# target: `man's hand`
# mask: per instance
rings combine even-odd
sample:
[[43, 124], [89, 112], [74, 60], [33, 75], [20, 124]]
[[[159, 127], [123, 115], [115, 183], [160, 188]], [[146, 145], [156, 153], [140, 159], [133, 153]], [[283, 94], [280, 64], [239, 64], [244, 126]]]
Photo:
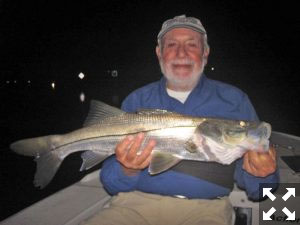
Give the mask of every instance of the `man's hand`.
[[131, 176], [135, 175], [142, 169], [146, 168], [150, 163], [151, 157], [151, 153], [156, 143], [154, 140], [150, 140], [146, 146], [141, 152], [141, 154], [137, 154], [139, 150], [144, 139], [144, 133], [140, 133], [135, 136], [135, 137], [131, 135], [128, 136], [120, 142], [118, 144], [115, 149], [116, 159], [121, 163], [123, 170], [125, 174]]
[[261, 153], [253, 151], [249, 151], [245, 153], [244, 157], [243, 168], [244, 169], [249, 173], [255, 176], [261, 177], [265, 177], [275, 172], [276, 168], [276, 153], [274, 147], [270, 147], [269, 151], [265, 153]]

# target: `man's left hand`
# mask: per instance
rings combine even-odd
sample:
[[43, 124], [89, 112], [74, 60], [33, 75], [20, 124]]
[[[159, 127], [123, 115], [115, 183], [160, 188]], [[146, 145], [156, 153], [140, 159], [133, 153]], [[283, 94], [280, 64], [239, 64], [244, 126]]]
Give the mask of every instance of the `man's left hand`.
[[276, 168], [276, 152], [274, 147], [270, 147], [269, 151], [263, 153], [259, 152], [251, 151], [246, 152], [244, 156], [243, 169], [244, 169], [249, 173], [255, 176], [261, 177], [265, 177], [275, 172]]

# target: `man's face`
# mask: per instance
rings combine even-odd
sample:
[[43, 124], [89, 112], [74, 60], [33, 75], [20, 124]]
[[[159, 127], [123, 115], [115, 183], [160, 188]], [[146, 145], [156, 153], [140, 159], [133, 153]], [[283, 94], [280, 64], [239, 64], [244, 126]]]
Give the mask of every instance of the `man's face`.
[[176, 90], [190, 90], [197, 84], [198, 80], [202, 73], [207, 60], [207, 57], [209, 53], [209, 50], [204, 51], [203, 42], [201, 34], [197, 32], [190, 29], [182, 28], [175, 28], [166, 33], [163, 38], [162, 43], [162, 50], [158, 47], [156, 48], [156, 52], [160, 63], [161, 69], [163, 73], [167, 79], [167, 84], [168, 88]]

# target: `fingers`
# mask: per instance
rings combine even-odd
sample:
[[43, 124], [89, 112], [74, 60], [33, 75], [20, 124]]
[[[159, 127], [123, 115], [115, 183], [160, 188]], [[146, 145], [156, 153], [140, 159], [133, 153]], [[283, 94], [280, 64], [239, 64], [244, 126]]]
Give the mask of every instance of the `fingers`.
[[247, 152], [244, 156], [244, 158], [243, 169], [244, 169], [248, 172], [255, 176], [257, 176], [257, 170], [250, 162], [249, 156], [250, 152], [251, 151]]
[[143, 141], [144, 137], [144, 133], [140, 133], [138, 134], [137, 134], [133, 142], [126, 155], [126, 159], [129, 161], [134, 161], [136, 159], [137, 155], [137, 153]]
[[244, 156], [243, 168], [249, 173], [255, 176], [264, 177], [270, 175], [270, 174], [275, 172], [276, 168], [276, 152], [274, 148], [272, 146], [269, 151], [265, 153], [261, 153], [252, 151], [248, 151]]
[[276, 161], [276, 151], [274, 147], [270, 147], [269, 153], [273, 161]]
[[146, 147], [143, 149], [142, 153], [138, 156], [136, 161], [140, 166], [144, 168], [148, 166], [150, 164], [151, 158], [151, 153], [156, 143], [154, 140], [150, 140]]
[[132, 135], [129, 135], [120, 142], [118, 143], [116, 147], [115, 152], [117, 159], [124, 159], [122, 158], [126, 157], [128, 147], [131, 145], [134, 138]]
[[141, 147], [145, 137], [144, 133], [140, 133], [135, 136], [135, 137], [131, 135], [125, 138], [116, 146], [116, 150], [115, 151], [117, 160], [121, 163], [121, 165], [127, 169], [140, 170], [146, 168], [149, 164], [151, 160], [151, 153], [155, 145], [155, 141], [154, 140], [150, 140], [143, 150], [139, 151]]

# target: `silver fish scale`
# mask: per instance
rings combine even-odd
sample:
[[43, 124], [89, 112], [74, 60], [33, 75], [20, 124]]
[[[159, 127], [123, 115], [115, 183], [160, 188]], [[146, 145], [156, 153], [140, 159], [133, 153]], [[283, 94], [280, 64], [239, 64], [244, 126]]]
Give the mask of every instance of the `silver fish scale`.
[[94, 125], [93, 125], [79, 129], [64, 135], [61, 139], [61, 145], [69, 144], [78, 140], [87, 139], [106, 136], [134, 134], [135, 133], [167, 128], [172, 127], [182, 127], [193, 126], [202, 122], [204, 120], [199, 118], [198, 120], [193, 119], [187, 116], [167, 114], [141, 115], [137, 114], [125, 113], [123, 115], [114, 117], [107, 118]]
[[123, 115], [112, 117], [107, 118], [103, 120], [102, 120], [100, 124], [107, 125], [117, 125], [140, 124], [147, 125], [160, 124], [160, 125], [164, 124], [164, 127], [170, 127], [182, 125], [192, 124], [192, 121], [190, 117], [180, 115], [166, 114], [142, 114], [128, 113], [124, 113]]
[[[203, 160], [202, 154], [198, 152], [194, 153], [191, 153], [185, 149], [186, 142], [192, 137], [194, 133], [195, 127], [177, 127], [173, 128], [169, 128], [157, 130], [146, 132], [146, 136], [144, 140], [140, 149], [144, 148], [150, 139], [156, 140], [156, 145], [154, 150], [174, 154], [184, 159], [199, 160]], [[114, 154], [116, 144], [126, 136], [124, 135], [117, 135], [113, 136], [107, 136], [76, 141], [72, 143], [61, 146], [55, 150], [59, 152], [61, 159], [68, 155], [74, 152], [80, 151], [87, 150], [98, 152], [104, 155], [110, 155]]]

